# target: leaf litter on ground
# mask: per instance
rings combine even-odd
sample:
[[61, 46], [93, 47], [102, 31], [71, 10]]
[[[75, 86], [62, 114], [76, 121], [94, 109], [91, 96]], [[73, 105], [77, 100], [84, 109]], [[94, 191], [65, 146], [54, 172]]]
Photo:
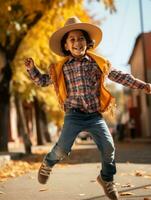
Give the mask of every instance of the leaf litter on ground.
[[40, 163], [29, 163], [25, 161], [9, 161], [6, 165], [1, 168], [0, 169], [0, 181], [2, 182], [8, 179], [9, 178], [13, 178], [24, 175], [25, 174], [30, 171], [38, 169], [40, 165]]

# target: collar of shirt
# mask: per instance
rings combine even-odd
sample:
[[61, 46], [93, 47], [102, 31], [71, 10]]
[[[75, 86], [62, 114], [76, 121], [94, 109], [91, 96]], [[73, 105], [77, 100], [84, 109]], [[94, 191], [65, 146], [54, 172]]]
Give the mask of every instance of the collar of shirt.
[[68, 63], [76, 61], [81, 61], [85, 60], [92, 61], [92, 60], [89, 56], [85, 54], [85, 55], [79, 58], [73, 57], [75, 56], [70, 55], [68, 61], [65, 63]]

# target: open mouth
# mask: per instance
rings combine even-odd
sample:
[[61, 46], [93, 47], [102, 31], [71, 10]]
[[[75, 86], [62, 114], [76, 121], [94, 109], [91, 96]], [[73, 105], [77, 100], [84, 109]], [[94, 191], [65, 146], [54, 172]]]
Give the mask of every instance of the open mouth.
[[83, 49], [83, 47], [74, 47], [73, 49], [76, 51], [82, 51]]

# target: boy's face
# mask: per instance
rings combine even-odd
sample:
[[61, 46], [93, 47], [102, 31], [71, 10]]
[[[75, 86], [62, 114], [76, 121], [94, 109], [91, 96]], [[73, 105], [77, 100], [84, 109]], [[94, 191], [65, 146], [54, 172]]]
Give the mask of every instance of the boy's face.
[[85, 54], [87, 47], [87, 43], [85, 38], [82, 32], [83, 31], [77, 30], [72, 30], [74, 31], [70, 31], [66, 40], [65, 47], [65, 48], [68, 52], [69, 50], [72, 55], [73, 56], [78, 58], [79, 57], [83, 56]]

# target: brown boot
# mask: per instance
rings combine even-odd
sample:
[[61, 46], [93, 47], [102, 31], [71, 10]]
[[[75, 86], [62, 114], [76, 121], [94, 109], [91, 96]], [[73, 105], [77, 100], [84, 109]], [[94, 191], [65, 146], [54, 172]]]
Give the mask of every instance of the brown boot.
[[116, 187], [114, 182], [113, 181], [109, 181], [109, 182], [103, 180], [101, 176], [99, 175], [97, 178], [98, 183], [102, 186], [107, 197], [109, 197], [109, 199], [114, 200], [119, 200], [119, 195]]
[[50, 173], [52, 170], [53, 169], [49, 166], [43, 161], [40, 167], [38, 174], [38, 179], [39, 183], [44, 184], [46, 184], [49, 178]]

